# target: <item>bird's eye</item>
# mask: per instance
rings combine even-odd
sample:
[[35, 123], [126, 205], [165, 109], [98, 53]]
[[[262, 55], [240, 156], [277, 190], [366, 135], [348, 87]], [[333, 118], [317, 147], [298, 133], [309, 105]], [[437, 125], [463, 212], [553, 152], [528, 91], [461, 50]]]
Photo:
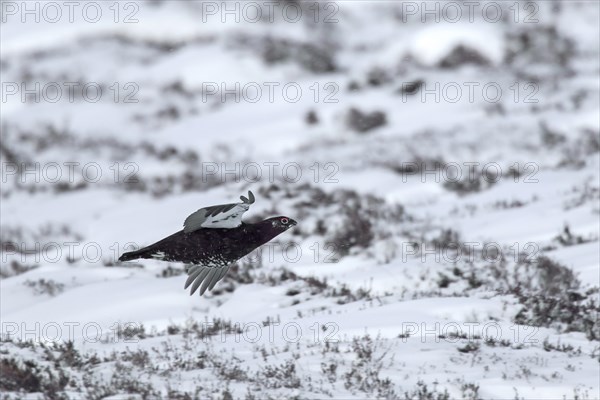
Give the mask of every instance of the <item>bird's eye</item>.
[[287, 225], [289, 221], [288, 218], [282, 218], [281, 221], [282, 224]]

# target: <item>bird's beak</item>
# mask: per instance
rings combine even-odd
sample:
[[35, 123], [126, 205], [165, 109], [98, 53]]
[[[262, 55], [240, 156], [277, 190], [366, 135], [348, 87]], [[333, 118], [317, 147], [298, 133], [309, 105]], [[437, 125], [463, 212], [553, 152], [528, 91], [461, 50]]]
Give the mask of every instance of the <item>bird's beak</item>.
[[298, 224], [297, 221], [293, 220], [294, 219], [289, 219], [289, 226], [292, 227]]

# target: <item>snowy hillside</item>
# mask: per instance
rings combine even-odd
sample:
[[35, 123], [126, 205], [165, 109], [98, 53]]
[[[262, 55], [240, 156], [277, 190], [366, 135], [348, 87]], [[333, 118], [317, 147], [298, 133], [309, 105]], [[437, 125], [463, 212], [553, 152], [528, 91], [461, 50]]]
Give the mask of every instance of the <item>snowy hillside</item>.
[[[600, 399], [600, 26], [600, 7], [597, 1], [432, 2], [350, 1], [203, 2], [154, 0], [145, 2], [1, 2], [1, 168], [0, 398], [137, 399], [327, 399]], [[232, 202], [252, 189], [257, 199], [245, 216], [248, 223], [283, 214], [300, 223], [236, 264], [214, 289], [200, 297], [184, 291], [184, 264], [149, 260], [117, 262], [122, 252], [149, 245], [181, 229], [186, 216], [202, 207]]]

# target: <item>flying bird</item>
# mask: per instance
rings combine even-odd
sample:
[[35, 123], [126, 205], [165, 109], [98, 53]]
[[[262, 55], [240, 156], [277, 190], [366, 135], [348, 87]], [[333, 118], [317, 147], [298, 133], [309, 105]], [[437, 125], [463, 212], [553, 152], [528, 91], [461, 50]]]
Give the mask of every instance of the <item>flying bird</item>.
[[257, 223], [251, 224], [242, 222], [242, 216], [256, 200], [253, 194], [250, 190], [247, 197], [240, 195], [241, 203], [224, 204], [201, 208], [186, 218], [183, 229], [151, 245], [138, 250], [122, 254], [118, 261], [128, 261], [138, 259], [154, 259], [191, 264], [186, 270], [188, 277], [184, 289], [191, 285], [190, 295], [200, 288], [200, 295], [204, 294], [206, 290], [212, 290], [218, 281], [223, 278], [232, 264], [254, 250], [297, 224], [293, 219], [283, 216], [269, 218]]

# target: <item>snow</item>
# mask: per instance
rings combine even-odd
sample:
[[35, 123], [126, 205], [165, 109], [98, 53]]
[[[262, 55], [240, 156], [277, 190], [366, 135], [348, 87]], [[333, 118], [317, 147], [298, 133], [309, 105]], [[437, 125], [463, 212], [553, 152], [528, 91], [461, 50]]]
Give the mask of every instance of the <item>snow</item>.
[[482, 52], [482, 55], [495, 64], [501, 63], [504, 54], [504, 50], [501, 31], [490, 29], [491, 24], [482, 27], [473, 25], [462, 27], [449, 24], [440, 23], [432, 27], [427, 27], [416, 33], [414, 38], [411, 40], [410, 51], [422, 63], [427, 66], [434, 66], [444, 59], [453, 49], [460, 45]]
[[[61, 389], [71, 398], [176, 397], [173, 388], [193, 398], [292, 398], [405, 398], [424, 384], [428, 391], [447, 392], [451, 398], [600, 398], [598, 338], [589, 333], [597, 328], [597, 290], [600, 285], [600, 159], [598, 147], [600, 124], [598, 7], [590, 2], [537, 2], [539, 25], [505, 20], [493, 24], [481, 17], [452, 23], [401, 14], [407, 3], [379, 2], [320, 3], [320, 19], [332, 12], [338, 22], [314, 24], [315, 3], [303, 3], [303, 20], [292, 24], [276, 7], [274, 21], [222, 20], [220, 15], [203, 14], [210, 2], [135, 2], [137, 23], [114, 23], [111, 3], [102, 3], [104, 17], [95, 25], [76, 15], [75, 22], [41, 23], [9, 15], [1, 25], [2, 83], [27, 83], [27, 88], [54, 82], [98, 83], [105, 89], [98, 103], [84, 100], [79, 89], [71, 102], [65, 92], [59, 101], [21, 101], [21, 92], [2, 100], [1, 303], [3, 370], [11, 358], [59, 368], [73, 379]], [[118, 256], [133, 246], [145, 246], [181, 229], [186, 217], [201, 207], [238, 201], [249, 189], [258, 197], [244, 218], [288, 215], [300, 224], [239, 264], [210, 294], [188, 296], [182, 264], [149, 260], [117, 264]], [[361, 134], [348, 125], [349, 108], [385, 114], [386, 123]], [[489, 65], [438, 66], [458, 45], [471, 49], [489, 61]], [[551, 311], [548, 324], [534, 323], [536, 299], [551, 292], [570, 308]], [[463, 187], [448, 178], [453, 164], [467, 177], [473, 164], [481, 187]], [[519, 259], [519, 254], [559, 263], [552, 277]], [[219, 92], [250, 84], [263, 89], [259, 101]], [[33, 397], [49, 389], [2, 386], [9, 398]], [[541, 42], [510, 57], [520, 33], [531, 34]], [[475, 251], [452, 260], [448, 251], [453, 240], [472, 245]], [[323, 62], [315, 48], [332, 57], [334, 71], [313, 70], [310, 62]], [[490, 82], [503, 89], [498, 102], [484, 99], [481, 88]], [[504, 251], [505, 260], [487, 259], [479, 252], [491, 243]], [[64, 187], [48, 180], [48, 163], [58, 163]], [[71, 340], [84, 362], [72, 363], [61, 345]], [[92, 163], [102, 170], [101, 180], [87, 179], [80, 167]], [[287, 101], [281, 89], [287, 84], [302, 88], [298, 101]], [[14, 161], [37, 170], [23, 176], [10, 173]], [[525, 84], [536, 83], [535, 103], [525, 102]], [[498, 182], [486, 179], [484, 166], [500, 167]], [[407, 82], [425, 81], [415, 94], [401, 93]], [[442, 90], [450, 84], [463, 89], [456, 102]], [[136, 84], [135, 102], [125, 103], [126, 83]], [[565, 299], [575, 294], [596, 301], [596, 306]], [[570, 39], [565, 64], [560, 66], [561, 42]], [[6, 243], [13, 242], [30, 254], [15, 253]], [[79, 162], [70, 181], [66, 163]], [[580, 286], [573, 288], [567, 271], [572, 271]], [[121, 93], [117, 102], [110, 87], [116, 83]], [[348, 249], [334, 241], [359, 241]], [[252, 179], [250, 169], [258, 167], [262, 178]], [[217, 83], [217, 93], [206, 93], [210, 83]], [[467, 84], [478, 84], [471, 100]], [[121, 331], [127, 326], [138, 329], [129, 336]], [[277, 83], [271, 101], [267, 85]], [[133, 171], [138, 183], [124, 183]], [[306, 123], [311, 110], [319, 122]], [[129, 11], [119, 2], [121, 19]], [[555, 27], [557, 37], [541, 28]], [[402, 173], [410, 165], [422, 169]], [[515, 82], [521, 90], [515, 100]]]

